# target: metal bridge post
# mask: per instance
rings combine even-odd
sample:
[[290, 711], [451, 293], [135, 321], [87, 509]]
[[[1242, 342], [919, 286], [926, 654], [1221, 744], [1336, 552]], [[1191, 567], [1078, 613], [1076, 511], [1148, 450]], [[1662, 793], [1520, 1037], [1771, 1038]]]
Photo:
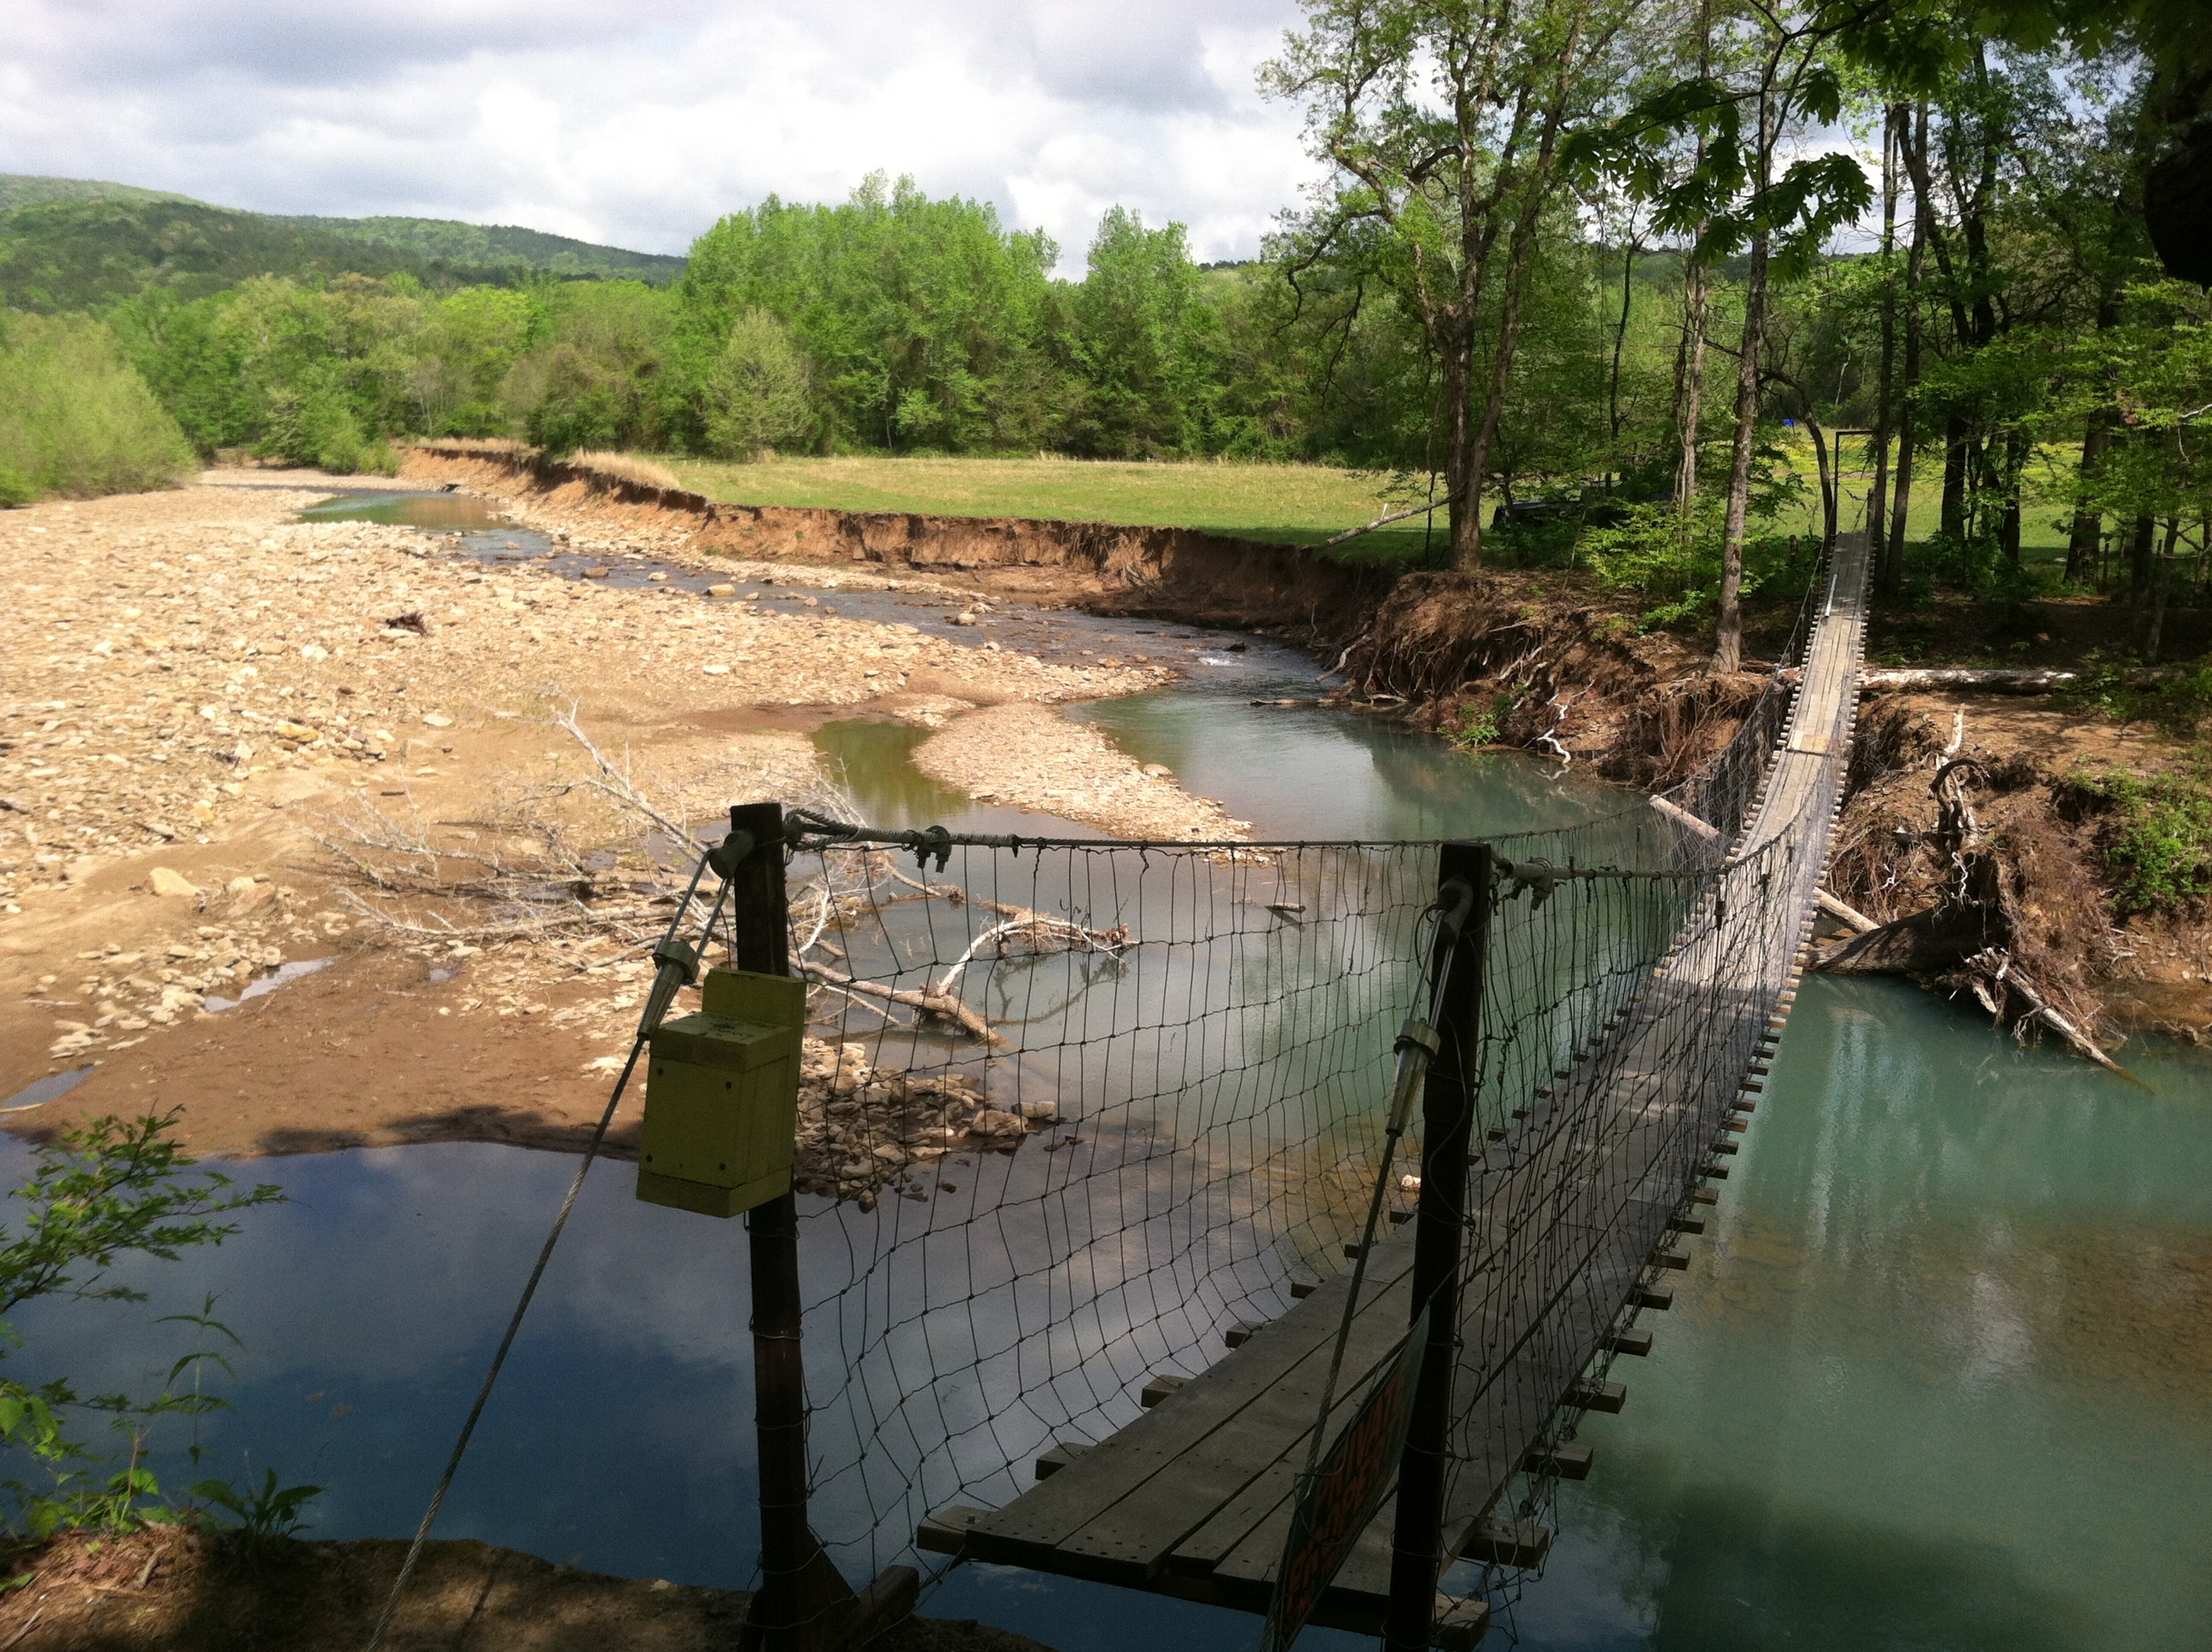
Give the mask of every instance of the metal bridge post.
[[1428, 1339], [1400, 1469], [1389, 1600], [1382, 1641], [1389, 1652], [1423, 1652], [1430, 1645], [1437, 1582], [1443, 1571], [1442, 1531], [1452, 1413], [1452, 1382], [1460, 1324], [1461, 1265], [1471, 1140], [1480, 1075], [1479, 1039], [1492, 897], [1493, 855], [1487, 844], [1446, 843], [1440, 856], [1439, 885], [1463, 878], [1474, 891], [1472, 905], [1457, 940], [1439, 931], [1431, 968], [1440, 981], [1431, 1020], [1443, 1037], [1438, 1056], [1429, 1066], [1423, 1093], [1423, 1157], [1415, 1230], [1412, 1315], [1430, 1309]]
[[[808, 1467], [796, 1200], [789, 1190], [747, 1212], [754, 1356], [762, 1585], [750, 1603], [738, 1644], [748, 1652], [814, 1652], [843, 1644], [859, 1606], [853, 1591], [811, 1529], [808, 1516]], [[730, 882], [735, 963], [741, 969], [775, 975], [790, 974], [783, 815], [780, 802], [732, 807], [732, 829], [751, 834], [757, 847], [737, 868]]]

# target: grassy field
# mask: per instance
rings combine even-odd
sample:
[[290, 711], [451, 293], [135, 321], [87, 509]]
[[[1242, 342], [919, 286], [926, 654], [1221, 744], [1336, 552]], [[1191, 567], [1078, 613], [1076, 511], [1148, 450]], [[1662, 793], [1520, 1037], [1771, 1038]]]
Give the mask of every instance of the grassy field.
[[[715, 500], [740, 503], [1087, 521], [1205, 529], [1271, 543], [1311, 544], [1388, 512], [1385, 475], [1310, 465], [1097, 462], [1051, 459], [997, 459], [851, 457], [778, 459], [740, 465], [665, 456], [659, 458], [690, 488]], [[1424, 538], [1419, 518], [1348, 543], [1340, 553], [1348, 557], [1403, 559], [1419, 556]], [[1443, 512], [1436, 515], [1437, 540], [1443, 539]]]
[[[1314, 544], [1405, 503], [1386, 495], [1386, 474], [1302, 465], [1093, 462], [1061, 459], [783, 458], [757, 464], [720, 463], [675, 456], [655, 457], [688, 487], [718, 501], [750, 504], [1091, 521], [1205, 529], [1274, 544]], [[2032, 471], [2022, 533], [2024, 558], [2031, 563], [2063, 557], [2071, 460], [2063, 455], [2059, 467]], [[1334, 553], [1350, 559], [1418, 560], [1424, 552], [1423, 523], [1418, 517], [1349, 542]], [[1803, 499], [1777, 520], [1778, 531], [1812, 535], [1820, 531], [1815, 462], [1810, 443], [1800, 440], [1790, 451], [1805, 484]], [[1936, 532], [1940, 516], [1941, 470], [1923, 463], [1915, 489], [1908, 537], [1920, 541]], [[1861, 525], [1869, 477], [1847, 451], [1841, 525], [1847, 531]], [[1440, 551], [1445, 513], [1437, 512], [1432, 544]], [[1484, 499], [1486, 522], [1497, 501]]]

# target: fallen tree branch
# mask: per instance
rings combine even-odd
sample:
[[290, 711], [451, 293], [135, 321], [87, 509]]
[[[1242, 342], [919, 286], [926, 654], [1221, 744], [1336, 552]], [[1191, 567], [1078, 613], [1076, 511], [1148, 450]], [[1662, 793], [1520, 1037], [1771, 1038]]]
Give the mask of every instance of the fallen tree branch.
[[1860, 933], [1870, 933], [1882, 926], [1878, 923], [1823, 889], [1816, 890], [1816, 902], [1820, 910], [1844, 923]]
[[[2075, 686], [2085, 680], [2083, 673], [2070, 671], [2022, 668], [1862, 668], [1857, 680], [1861, 689], [1930, 690], [2033, 695], [2047, 693]], [[2147, 670], [2118, 674], [2114, 680], [2127, 687], [2145, 688], [2175, 680], [2177, 672]]]
[[[1965, 968], [1992, 985], [2016, 994], [2030, 1006], [2029, 1015], [2021, 1017], [2020, 1026], [2038, 1020], [2061, 1036], [2080, 1053], [2110, 1071], [2141, 1085], [2143, 1081], [2117, 1062], [2050, 1002], [2003, 949], [1991, 948], [1965, 960]], [[1978, 993], [1994, 1014], [2001, 1014], [1999, 1005], [1992, 1005], [1987, 993]]]
[[1441, 499], [1411, 507], [1405, 509], [1385, 514], [1359, 526], [1342, 531], [1321, 542], [1316, 549], [1327, 549], [1348, 541], [1384, 525], [1417, 515], [1425, 514], [1449, 505], [1461, 496], [1456, 491]]
[[852, 993], [860, 993], [914, 1008], [951, 1023], [978, 1040], [996, 1046], [1005, 1046], [1009, 1042], [993, 1029], [984, 1018], [955, 995], [893, 987], [883, 984], [858, 979], [810, 959], [799, 959], [795, 964], [801, 975]]
[[1718, 840], [1723, 835], [1719, 829], [1691, 811], [1659, 795], [1653, 794], [1647, 799], [1654, 809], [1708, 840]]

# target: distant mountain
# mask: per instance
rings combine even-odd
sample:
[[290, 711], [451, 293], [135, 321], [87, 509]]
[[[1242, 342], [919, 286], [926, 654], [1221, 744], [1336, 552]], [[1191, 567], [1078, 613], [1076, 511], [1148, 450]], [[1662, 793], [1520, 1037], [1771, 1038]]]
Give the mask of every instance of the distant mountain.
[[267, 217], [179, 201], [73, 200], [29, 205], [0, 216], [0, 306], [45, 313], [91, 308], [159, 288], [186, 299], [204, 296], [256, 276], [326, 276], [349, 272], [380, 277], [404, 271], [441, 288], [468, 280], [501, 279], [506, 272], [451, 270], [404, 252]]
[[523, 228], [422, 219], [288, 217], [227, 209], [120, 184], [0, 174], [0, 307], [48, 312], [92, 307], [159, 287], [189, 300], [262, 274], [301, 277], [354, 273], [379, 277], [405, 272], [439, 289], [471, 282], [505, 284], [534, 273], [565, 278], [629, 278], [665, 285], [682, 272], [684, 259], [599, 246]]
[[0, 173], [0, 214], [21, 206], [69, 200], [109, 200], [135, 202], [192, 202], [192, 197], [117, 183], [29, 175]]
[[686, 262], [682, 257], [636, 252], [514, 226], [482, 226], [453, 221], [392, 216], [352, 219], [297, 216], [288, 222], [454, 264], [491, 267], [517, 264], [556, 275], [613, 276], [666, 285], [681, 275]]

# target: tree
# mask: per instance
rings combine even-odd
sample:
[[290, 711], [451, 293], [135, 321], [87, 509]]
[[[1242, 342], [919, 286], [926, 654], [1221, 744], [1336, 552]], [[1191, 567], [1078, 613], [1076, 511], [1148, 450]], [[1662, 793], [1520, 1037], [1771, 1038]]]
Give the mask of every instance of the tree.
[[[1645, 98], [1610, 129], [1578, 135], [1575, 160], [1619, 176], [1633, 192], [1656, 203], [1656, 230], [1694, 236], [1692, 258], [1707, 265], [1747, 246], [1717, 624], [1716, 670], [1732, 672], [1741, 665], [1743, 566], [1761, 387], [1761, 361], [1771, 280], [1804, 274], [1837, 228], [1856, 218], [1871, 201], [1872, 187], [1855, 160], [1840, 153], [1800, 158], [1777, 173], [1776, 160], [1784, 141], [1804, 125], [1833, 124], [1842, 113], [1844, 88], [1830, 50], [1850, 30], [1870, 30], [1887, 9], [1885, 0], [1757, 0], [1725, 23], [1722, 72], [1680, 82]], [[1698, 139], [1698, 161], [1684, 173], [1669, 167], [1668, 151], [1686, 134]]]
[[727, 458], [750, 460], [766, 449], [801, 445], [817, 434], [818, 418], [811, 402], [810, 368], [783, 325], [763, 308], [744, 311], [732, 322], [726, 343], [709, 369], [702, 391], [702, 421], [709, 451]]
[[1206, 450], [1208, 392], [1218, 383], [1212, 357], [1218, 353], [1219, 318], [1200, 300], [1200, 273], [1189, 258], [1182, 224], [1148, 231], [1139, 215], [1116, 206], [1105, 214], [1089, 252], [1087, 277], [1070, 297], [1073, 356], [1084, 386], [1084, 406], [1066, 432], [1077, 449], [1111, 457], [1141, 458], [1168, 452]]
[[1309, 148], [1331, 171], [1311, 210], [1291, 224], [1294, 265], [1356, 258], [1421, 326], [1437, 363], [1453, 562], [1464, 571], [1480, 568], [1484, 553], [1480, 495], [1510, 391], [1537, 236], [1561, 184], [1562, 146], [1577, 127], [1602, 112], [1632, 75], [1620, 46], [1637, 5], [1617, 0], [1322, 0], [1261, 77], [1265, 91], [1306, 104]]

